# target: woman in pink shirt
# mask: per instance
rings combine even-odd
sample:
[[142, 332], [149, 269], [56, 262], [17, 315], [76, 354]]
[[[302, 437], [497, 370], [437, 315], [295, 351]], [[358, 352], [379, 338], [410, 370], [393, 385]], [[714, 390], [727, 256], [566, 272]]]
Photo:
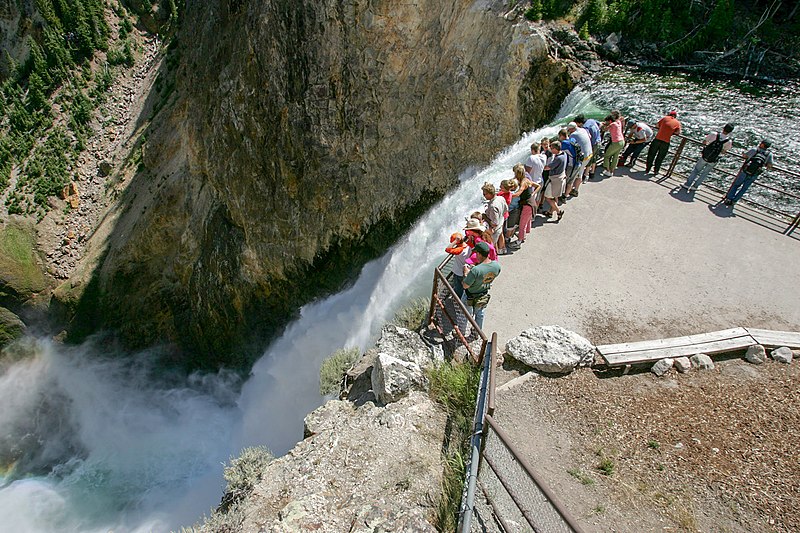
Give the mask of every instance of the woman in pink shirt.
[[604, 176], [613, 176], [618, 163], [619, 156], [624, 146], [624, 142], [622, 117], [618, 116], [609, 115], [605, 119], [605, 127], [610, 132], [611, 138], [611, 142], [606, 149], [604, 159]]

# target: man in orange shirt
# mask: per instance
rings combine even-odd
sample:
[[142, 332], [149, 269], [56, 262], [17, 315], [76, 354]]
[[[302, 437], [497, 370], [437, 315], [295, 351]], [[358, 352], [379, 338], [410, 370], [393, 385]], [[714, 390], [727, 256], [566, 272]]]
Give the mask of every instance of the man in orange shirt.
[[648, 175], [653, 167], [655, 176], [659, 173], [662, 162], [667, 154], [672, 136], [681, 133], [681, 125], [677, 118], [677, 110], [672, 110], [657, 123], [658, 132], [655, 138], [652, 142], [648, 151], [645, 172]]

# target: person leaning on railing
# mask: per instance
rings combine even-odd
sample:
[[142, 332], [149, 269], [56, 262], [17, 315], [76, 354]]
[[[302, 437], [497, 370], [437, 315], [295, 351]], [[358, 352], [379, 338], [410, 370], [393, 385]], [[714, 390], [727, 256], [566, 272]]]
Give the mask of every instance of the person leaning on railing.
[[773, 158], [772, 154], [769, 150], [771, 144], [768, 140], [764, 139], [757, 147], [749, 150], [745, 155], [746, 159], [739, 172], [722, 201], [726, 205], [731, 206], [738, 202], [755, 180], [766, 170], [772, 169], [773, 165]]
[[651, 143], [647, 153], [645, 174], [650, 174], [652, 167], [654, 170], [654, 175], [658, 175], [663, 161], [667, 154], [672, 136], [681, 133], [681, 125], [677, 118], [677, 110], [671, 110], [665, 116], [661, 118], [657, 124], [658, 130], [655, 138]]
[[732, 140], [730, 135], [734, 129], [734, 125], [730, 123], [724, 125], [721, 132], [712, 132], [707, 135], [703, 141], [703, 148], [700, 156], [685, 183], [681, 185], [682, 189], [686, 190], [690, 193], [696, 191], [705, 180], [718, 161], [720, 157], [728, 151], [732, 146]]
[[482, 329], [486, 307], [490, 299], [489, 289], [495, 278], [499, 275], [501, 268], [498, 262], [489, 259], [490, 248], [486, 242], [477, 242], [472, 250], [477, 254], [478, 260], [474, 266], [467, 263], [464, 268], [464, 276], [463, 284], [466, 294], [466, 307], [472, 314], [478, 327]]

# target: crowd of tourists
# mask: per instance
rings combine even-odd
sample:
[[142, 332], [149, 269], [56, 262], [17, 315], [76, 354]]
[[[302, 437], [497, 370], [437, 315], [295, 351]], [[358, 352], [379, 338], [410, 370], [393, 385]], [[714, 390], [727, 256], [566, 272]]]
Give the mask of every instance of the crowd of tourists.
[[[649, 146], [645, 160], [645, 175], [659, 175], [673, 136], [682, 132], [676, 109], [668, 112], [657, 123], [655, 131], [645, 122], [623, 117], [615, 109], [601, 122], [579, 114], [552, 138], [546, 137], [531, 145], [529, 154], [524, 161], [512, 167], [513, 176], [497, 184], [483, 183], [484, 210], [470, 213], [462, 232], [453, 233], [447, 252], [452, 255], [453, 289], [466, 305], [478, 326], [482, 327], [491, 284], [501, 271], [498, 257], [519, 248], [529, 239], [535, 217], [539, 215], [556, 224], [563, 218], [566, 199], [578, 197], [581, 184], [595, 176], [599, 164], [605, 177], [614, 177], [617, 167], [634, 167], [645, 147]], [[723, 155], [731, 148], [734, 125], [726, 123], [720, 131], [709, 133], [703, 141], [703, 147], [697, 162], [681, 188], [691, 194], [697, 190]], [[758, 146], [748, 151], [738, 174], [720, 203], [731, 206], [740, 200], [751, 184], [766, 170], [772, 168], [773, 161], [769, 140], [763, 140]]]

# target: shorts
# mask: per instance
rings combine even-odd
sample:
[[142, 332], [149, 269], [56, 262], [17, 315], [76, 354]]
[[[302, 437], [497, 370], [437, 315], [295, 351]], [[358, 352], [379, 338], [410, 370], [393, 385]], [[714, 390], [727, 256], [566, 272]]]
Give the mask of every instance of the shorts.
[[546, 199], [547, 198], [555, 199], [561, 196], [564, 185], [565, 174], [558, 176], [550, 176], [549, 181], [545, 189], [544, 195]]

